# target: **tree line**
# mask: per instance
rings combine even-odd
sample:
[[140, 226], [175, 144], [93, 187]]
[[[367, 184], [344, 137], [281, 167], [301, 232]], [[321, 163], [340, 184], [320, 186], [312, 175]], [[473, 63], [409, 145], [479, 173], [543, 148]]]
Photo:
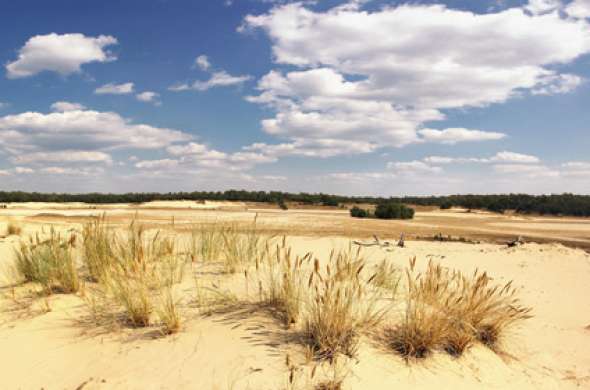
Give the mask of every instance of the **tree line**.
[[335, 206], [345, 203], [359, 204], [364, 203], [376, 204], [391, 203], [398, 203], [422, 206], [433, 206], [445, 208], [454, 207], [461, 207], [469, 209], [481, 209], [496, 212], [503, 212], [507, 210], [513, 210], [519, 213], [549, 215], [579, 216], [590, 217], [590, 195], [562, 194], [544, 195], [511, 194], [489, 195], [471, 195], [386, 197], [343, 196], [318, 193], [290, 193], [274, 191], [259, 191], [229, 190], [213, 192], [202, 191], [188, 192], [148, 193], [126, 193], [122, 194], [102, 193], [87, 193], [79, 194], [24, 192], [20, 191], [4, 192], [0, 191], [0, 203], [19, 202], [79, 202], [100, 204], [119, 203], [141, 203], [158, 200], [229, 201], [263, 202], [274, 203], [294, 202], [304, 204]]

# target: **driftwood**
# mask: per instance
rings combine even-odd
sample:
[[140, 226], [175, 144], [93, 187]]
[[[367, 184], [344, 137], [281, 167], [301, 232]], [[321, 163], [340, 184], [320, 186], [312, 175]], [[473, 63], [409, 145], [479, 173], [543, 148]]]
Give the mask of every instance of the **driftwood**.
[[518, 236], [515, 240], [511, 240], [505, 244], [509, 247], [515, 247], [521, 245], [523, 245], [525, 242], [522, 236]]
[[367, 247], [375, 246], [384, 247], [390, 247], [391, 243], [388, 241], [380, 241], [378, 237], [375, 235], [373, 235], [374, 241], [372, 242], [352, 241], [356, 245]]
[[[389, 241], [381, 241], [378, 237], [377, 235], [373, 235], [373, 239], [375, 239], [371, 242], [355, 241], [352, 242], [356, 245], [367, 247], [377, 246], [383, 248], [389, 248], [393, 247], [393, 243]], [[400, 237], [400, 239], [397, 243], [398, 248], [399, 247], [405, 247], [405, 245], [404, 234], [402, 233]]]
[[397, 246], [402, 248], [405, 247], [404, 233], [402, 232], [400, 236], [400, 238], [398, 242]]

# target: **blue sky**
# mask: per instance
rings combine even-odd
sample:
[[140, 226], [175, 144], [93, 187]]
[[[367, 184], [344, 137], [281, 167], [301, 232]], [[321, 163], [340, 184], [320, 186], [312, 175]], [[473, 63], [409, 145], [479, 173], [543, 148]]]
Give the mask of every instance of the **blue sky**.
[[590, 83], [590, 0], [572, 0], [407, 2], [368, 0], [302, 2], [261, 0], [187, 0], [63, 1], [44, 2], [25, 0], [0, 6], [0, 190], [101, 192], [253, 189], [378, 195], [521, 192], [538, 193], [565, 192], [590, 193]]

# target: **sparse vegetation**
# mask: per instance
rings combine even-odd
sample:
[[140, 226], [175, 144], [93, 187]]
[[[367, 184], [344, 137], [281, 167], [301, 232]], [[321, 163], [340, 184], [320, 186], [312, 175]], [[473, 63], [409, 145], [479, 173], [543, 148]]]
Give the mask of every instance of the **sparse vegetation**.
[[355, 356], [360, 334], [368, 327], [377, 326], [384, 316], [384, 311], [379, 309], [377, 304], [379, 297], [368, 285], [362, 274], [366, 264], [364, 259], [360, 255], [360, 250], [355, 252], [350, 247], [348, 251], [332, 252], [323, 273], [320, 269], [319, 260], [315, 259], [313, 272], [310, 276], [309, 283], [311, 293], [308, 303], [305, 324], [305, 334], [308, 342], [317, 358], [324, 359], [332, 359], [340, 353], [349, 356]]
[[384, 203], [378, 204], [374, 212], [369, 211], [371, 210], [362, 209], [356, 206], [350, 209], [350, 216], [358, 218], [367, 218], [390, 219], [412, 219], [414, 215], [414, 209], [411, 208], [399, 203], [386, 202], [388, 203]]
[[7, 225], [6, 230], [7, 235], [15, 235], [20, 236], [22, 232], [22, 227], [16, 223], [12, 221], [9, 221]]
[[288, 326], [296, 323], [299, 319], [304, 298], [304, 293], [306, 286], [306, 282], [303, 269], [304, 265], [309, 263], [311, 257], [311, 253], [307, 253], [304, 257], [291, 256], [291, 248], [287, 247], [286, 242], [286, 238], [283, 238], [282, 243], [271, 251], [271, 244], [267, 242], [265, 249], [256, 260], [256, 274], [258, 285], [260, 301], [274, 308]]
[[424, 272], [414, 275], [415, 259], [414, 257], [407, 272], [407, 300], [404, 318], [398, 323], [385, 329], [384, 339], [388, 345], [406, 359], [417, 359], [426, 357], [434, 350], [442, 350], [453, 356], [459, 356], [477, 340], [490, 348], [496, 349], [499, 341], [509, 327], [514, 324], [530, 317], [530, 308], [524, 307], [516, 296], [516, 291], [509, 282], [502, 286], [490, 284], [491, 279], [484, 273], [475, 272], [470, 278], [457, 271], [452, 271], [430, 262]]
[[76, 235], [72, 235], [67, 239], [64, 238], [53, 229], [51, 229], [48, 239], [41, 239], [39, 235], [34, 237], [29, 237], [29, 241], [21, 241], [20, 246], [15, 252], [16, 258], [16, 270], [19, 276], [26, 282], [32, 282], [39, 283], [47, 294], [54, 292], [72, 293], [78, 291], [79, 287], [79, 283], [77, 271], [72, 249], [74, 248]]

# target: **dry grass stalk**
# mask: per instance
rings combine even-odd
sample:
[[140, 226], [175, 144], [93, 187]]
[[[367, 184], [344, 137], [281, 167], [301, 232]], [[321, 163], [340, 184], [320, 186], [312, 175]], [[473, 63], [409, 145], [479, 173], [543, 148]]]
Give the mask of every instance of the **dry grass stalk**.
[[72, 235], [67, 239], [64, 238], [52, 228], [48, 238], [43, 241], [38, 234], [34, 237], [29, 237], [29, 241], [21, 241], [20, 246], [15, 252], [16, 258], [15, 264], [17, 273], [25, 282], [32, 282], [39, 283], [47, 294], [54, 292], [72, 293], [78, 291], [79, 287], [79, 282], [73, 251], [76, 236]]
[[452, 271], [430, 261], [424, 273], [414, 274], [415, 258], [410, 261], [410, 266], [406, 273], [408, 287], [405, 317], [400, 323], [386, 329], [384, 335], [389, 346], [407, 359], [416, 359], [425, 357], [436, 349], [444, 350], [453, 356], [459, 356], [478, 340], [490, 348], [496, 348], [501, 337], [511, 325], [530, 317], [530, 308], [523, 307], [516, 295], [511, 281], [502, 286], [492, 285], [488, 274], [475, 271], [469, 278], [458, 271]]
[[[149, 236], [143, 226], [134, 220], [123, 235], [107, 234], [104, 229], [97, 224], [85, 229], [88, 241], [104, 239], [101, 249], [100, 256], [96, 255], [99, 272], [100, 292], [91, 299], [102, 299], [110, 302], [100, 304], [92, 303], [94, 309], [99, 311], [119, 308], [123, 309], [123, 316], [128, 324], [137, 327], [149, 326], [152, 321], [152, 313], [156, 312], [163, 327], [164, 333], [173, 333], [179, 330], [181, 318], [178, 309], [178, 304], [173, 292], [174, 285], [182, 281], [185, 263], [175, 250], [175, 241], [162, 236], [160, 230]], [[97, 318], [111, 317], [106, 313], [98, 313]]]
[[280, 244], [277, 244], [275, 248], [271, 249], [272, 245], [270, 241], [266, 242], [265, 248], [257, 259], [255, 267], [260, 301], [274, 308], [288, 326], [295, 324], [300, 319], [306, 284], [306, 280], [303, 267], [309, 263], [312, 257], [311, 252], [301, 257], [291, 255], [291, 247], [287, 247], [285, 236]]
[[8, 236], [13, 235], [15, 235], [20, 236], [22, 232], [22, 227], [14, 222], [10, 221], [11, 222], [8, 222], [6, 230]]
[[253, 263], [258, 256], [262, 248], [263, 238], [256, 226], [257, 218], [250, 224], [242, 225], [231, 225], [224, 228], [222, 233], [223, 241], [223, 257], [224, 271], [228, 273], [244, 272], [248, 265]]
[[192, 262], [198, 261], [209, 262], [220, 261], [222, 252], [224, 239], [223, 238], [223, 227], [217, 224], [210, 225], [202, 224], [203, 225], [194, 226], [191, 232], [191, 236], [189, 252], [191, 257]]
[[365, 261], [360, 255], [360, 248], [355, 253], [350, 247], [348, 251], [332, 252], [325, 268], [325, 272], [321, 272], [319, 262], [315, 259], [314, 270], [309, 279], [309, 287], [311, 292], [306, 310], [305, 335], [317, 358], [334, 359], [339, 353], [354, 357], [357, 349], [359, 337], [363, 330], [379, 324], [383, 317], [385, 311], [377, 308], [379, 297], [369, 286], [362, 273], [365, 268]]
[[106, 220], [106, 214], [104, 214], [97, 219], [84, 225], [82, 234], [83, 244], [83, 260], [88, 272], [90, 279], [96, 282], [104, 279], [110, 268], [114, 259], [114, 252], [113, 243], [114, 239], [113, 232], [109, 230]]

